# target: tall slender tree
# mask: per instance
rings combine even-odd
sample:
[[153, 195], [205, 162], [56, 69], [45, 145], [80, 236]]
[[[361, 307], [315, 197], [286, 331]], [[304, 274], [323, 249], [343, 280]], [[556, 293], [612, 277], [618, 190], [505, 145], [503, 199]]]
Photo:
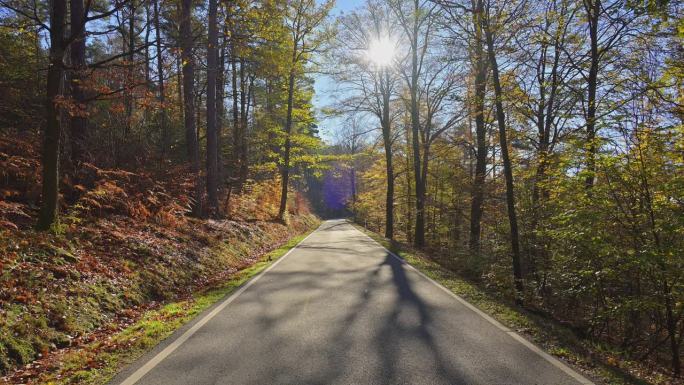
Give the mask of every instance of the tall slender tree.
[[285, 140], [282, 152], [281, 179], [281, 194], [278, 215], [279, 220], [284, 221], [287, 208], [289, 181], [291, 164], [290, 163], [292, 144], [294, 98], [297, 79], [306, 65], [310, 55], [318, 50], [325, 41], [321, 36], [317, 36], [317, 30], [326, 19], [330, 10], [334, 4], [334, 0], [328, 0], [319, 5], [315, 0], [289, 0], [287, 5], [286, 18], [286, 24], [290, 37], [290, 49], [289, 70], [287, 88], [287, 109], [284, 128]]
[[192, 0], [181, 0], [180, 29], [180, 39], [181, 60], [183, 80], [184, 122], [186, 143], [188, 160], [190, 161], [192, 172], [196, 175], [195, 196], [195, 200], [193, 208], [195, 215], [201, 215], [202, 209], [202, 187], [200, 175], [200, 160], [198, 136], [198, 132], [195, 120], [195, 100], [194, 96], [195, 76], [195, 59], [193, 56], [193, 48], [194, 42], [192, 30], [192, 24], [193, 4]]
[[472, 0], [473, 46], [470, 51], [472, 69], [474, 77], [471, 107], [475, 123], [475, 156], [476, 160], [471, 195], [469, 245], [471, 253], [476, 255], [480, 253], [481, 241], [481, 226], [483, 211], [488, 148], [487, 143], [487, 131], [485, 123], [485, 103], [488, 67], [488, 62], [484, 47], [481, 25], [481, 20], [484, 9], [483, 0]]
[[434, 43], [437, 39], [435, 28], [441, 19], [437, 11], [437, 5], [431, 2], [420, 0], [411, 1], [392, 1], [392, 7], [408, 43], [407, 65], [402, 68], [402, 75], [405, 81], [408, 95], [405, 99], [411, 120], [411, 155], [413, 159], [413, 167], [416, 198], [414, 245], [420, 248], [425, 246], [426, 206], [430, 152], [433, 142], [460, 121], [461, 115], [446, 107], [447, 100], [451, 98], [457, 84], [456, 70]]
[[218, 53], [218, 26], [217, 22], [218, 6], [218, 0], [209, 0], [208, 17], [208, 35], [207, 58], [206, 119], [207, 155], [206, 165], [207, 169], [206, 180], [206, 184], [208, 200], [208, 209], [214, 215], [218, 209], [218, 146], [217, 123], [217, 100], [216, 93], [217, 89]]
[[494, 39], [494, 34], [490, 20], [490, 9], [487, 7], [486, 13], [481, 19], [483, 32], [485, 37], [495, 96], [496, 115], [499, 131], [499, 137], [501, 156], [503, 164], [506, 189], [506, 200], [510, 231], [510, 236], [514, 282], [516, 293], [515, 300], [517, 304], [522, 305], [524, 288], [523, 283], [518, 222], [516, 210], [514, 184], [512, 166], [509, 152], [506, 122], [506, 115], [503, 104], [503, 89], [502, 89]]
[[70, 0], [70, 23], [74, 39], [70, 46], [70, 57], [73, 70], [71, 74], [71, 91], [75, 106], [72, 114], [70, 118], [71, 160], [73, 167], [78, 169], [80, 165], [85, 159], [85, 141], [87, 125], [86, 93], [84, 84], [86, 80], [86, 66], [85, 51], [86, 47], [85, 12], [83, 0]]
[[58, 107], [56, 103], [58, 97], [61, 93], [61, 82], [64, 74], [65, 40], [65, 22], [67, 11], [66, 0], [52, 0], [50, 4], [49, 14], [50, 18], [50, 34], [49, 65], [47, 75], [46, 100], [46, 123], [43, 140], [42, 163], [43, 167], [42, 176], [42, 201], [38, 225], [38, 229], [47, 230], [56, 222], [58, 214], [60, 162], [59, 158], [61, 143], [61, 126]]
[[380, 2], [368, 2], [364, 8], [341, 19], [342, 28], [337, 37], [338, 53], [335, 60], [345, 66], [345, 70], [337, 73], [336, 80], [348, 86], [349, 94], [341, 103], [340, 109], [344, 111], [351, 110], [370, 113], [379, 120], [385, 161], [386, 179], [385, 204], [385, 238], [394, 239], [395, 174], [394, 167], [393, 145], [396, 135], [393, 129], [393, 123], [396, 114], [392, 110], [392, 99], [397, 87], [397, 73], [392, 57], [373, 57], [368, 51], [384, 45], [390, 45], [382, 48], [390, 56], [397, 50], [394, 34], [396, 28], [390, 19], [391, 11]]
[[166, 95], [164, 72], [164, 61], [162, 39], [161, 37], [160, 8], [159, 0], [152, 0], [153, 2], [156, 56], [156, 68], [158, 80], [158, 98], [160, 107], [159, 114], [159, 124], [161, 136], [161, 158], [163, 162], [169, 147], [169, 133], [167, 121]]

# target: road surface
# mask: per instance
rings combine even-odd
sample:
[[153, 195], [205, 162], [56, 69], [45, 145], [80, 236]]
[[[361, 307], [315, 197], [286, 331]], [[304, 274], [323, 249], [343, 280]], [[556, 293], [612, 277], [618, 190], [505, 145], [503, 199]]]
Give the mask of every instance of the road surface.
[[254, 279], [238, 292], [206, 312], [114, 378], [111, 384], [179, 385], [200, 384], [409, 384], [413, 385], [460, 384], [536, 384], [563, 385], [592, 383], [414, 270], [343, 219], [327, 222], [263, 274]]

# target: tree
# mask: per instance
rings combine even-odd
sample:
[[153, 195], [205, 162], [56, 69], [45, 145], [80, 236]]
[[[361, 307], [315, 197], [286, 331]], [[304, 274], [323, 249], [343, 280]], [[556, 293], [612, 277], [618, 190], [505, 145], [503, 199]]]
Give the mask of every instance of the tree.
[[408, 42], [409, 54], [408, 65], [402, 69], [402, 75], [405, 81], [408, 94], [406, 102], [411, 117], [411, 145], [416, 198], [416, 211], [414, 245], [419, 248], [425, 246], [425, 221], [429, 163], [431, 146], [435, 140], [458, 123], [462, 116], [459, 111], [449, 107], [448, 102], [452, 97], [458, 83], [455, 68], [450, 61], [445, 59], [438, 45], [431, 42], [437, 39], [435, 30], [441, 16], [436, 12], [436, 4], [414, 0], [409, 2], [392, 2], [392, 7]]
[[74, 39], [70, 46], [70, 51], [71, 65], [73, 69], [71, 76], [71, 91], [75, 105], [74, 112], [71, 113], [70, 131], [71, 137], [71, 161], [74, 168], [78, 169], [84, 160], [85, 146], [85, 139], [87, 124], [86, 97], [84, 83], [86, 79], [85, 73], [86, 67], [85, 51], [86, 49], [85, 12], [83, 0], [70, 0], [70, 24], [74, 35]]
[[303, 70], [311, 54], [317, 51], [325, 41], [327, 37], [323, 34], [316, 35], [317, 30], [325, 20], [330, 10], [334, 4], [334, 0], [328, 0], [318, 6], [315, 0], [289, 0], [287, 5], [286, 18], [286, 25], [290, 34], [291, 54], [289, 65], [287, 105], [286, 119], [284, 128], [285, 136], [285, 142], [282, 155], [281, 176], [281, 196], [278, 216], [279, 220], [284, 221], [287, 207], [288, 187], [290, 172], [290, 161], [292, 145], [293, 114], [295, 89], [298, 72]]
[[566, 86], [577, 74], [567, 56], [573, 54], [568, 41], [571, 37], [571, 27], [578, 9], [567, 0], [554, 0], [531, 8], [529, 13], [531, 18], [537, 18], [538, 22], [531, 20], [524, 20], [525, 28], [520, 30], [511, 40], [515, 42], [516, 52], [512, 57], [519, 69], [516, 73], [516, 84], [512, 88], [511, 93], [516, 96], [511, 104], [511, 112], [519, 115], [518, 119], [522, 125], [530, 123], [528, 143], [533, 150], [535, 166], [530, 172], [531, 184], [530, 211], [521, 210], [522, 215], [529, 215], [529, 255], [526, 271], [533, 273], [544, 296], [544, 278], [538, 274], [538, 268], [547, 269], [548, 255], [543, 241], [537, 235], [547, 216], [544, 208], [545, 202], [549, 197], [548, 182], [548, 173], [555, 168], [554, 162], [557, 158], [556, 146], [570, 134], [569, 121], [573, 113], [574, 106], [578, 102], [576, 93]]
[[422, 179], [423, 172], [421, 164], [420, 145], [420, 130], [421, 122], [418, 89], [422, 66], [422, 61], [427, 52], [429, 34], [423, 37], [424, 44], [419, 44], [422, 32], [427, 29], [428, 34], [431, 26], [432, 7], [428, 12], [424, 7], [424, 2], [413, 0], [408, 10], [404, 6], [403, 2], [397, 2], [393, 4], [393, 8], [409, 42], [410, 67], [409, 74], [404, 76], [408, 86], [409, 98], [408, 102], [411, 120], [412, 148], [416, 198], [416, 213], [414, 243], [416, 247], [423, 247], [425, 243], [425, 185]]
[[[240, 191], [247, 178], [249, 169], [248, 160], [248, 132], [249, 110], [252, 94], [252, 85], [249, 79], [253, 78], [252, 71], [254, 66], [251, 62], [256, 47], [250, 45], [250, 41], [258, 32], [259, 27], [257, 21], [261, 17], [250, 2], [241, 1], [230, 4], [226, 10], [226, 29], [230, 47], [229, 51], [231, 72], [232, 108], [233, 127], [232, 134], [232, 157], [233, 171], [231, 188]], [[275, 17], [278, 14], [265, 16], [266, 18]]]
[[[481, 20], [487, 47], [488, 56], [490, 65], [495, 94], [496, 115], [499, 129], [499, 138], [504, 171], [506, 190], [506, 200], [510, 231], [512, 259], [514, 281], [516, 292], [516, 303], [522, 306], [524, 288], [523, 283], [518, 223], [516, 211], [514, 185], [512, 166], [509, 153], [505, 111], [503, 105], [503, 95], [494, 41], [494, 34], [492, 25], [490, 21], [491, 17], [491, 9], [487, 8]], [[499, 21], [496, 25], [497, 29], [506, 24]]]
[[485, 123], [485, 103], [488, 67], [488, 62], [484, 47], [481, 25], [481, 20], [484, 13], [483, 0], [472, 0], [473, 9], [472, 16], [472, 21], [474, 34], [473, 39], [473, 46], [471, 50], [471, 62], [473, 67], [474, 77], [472, 107], [472, 113], [475, 117], [476, 144], [475, 149], [476, 162], [471, 195], [469, 249], [472, 253], [479, 255], [481, 247], [481, 223], [483, 214], [484, 192], [487, 162], [487, 133]]
[[[385, 45], [391, 45], [384, 48], [388, 54], [393, 54], [397, 44], [394, 40], [396, 26], [392, 23], [390, 11], [380, 3], [369, 2], [363, 11], [353, 13], [340, 21], [343, 27], [337, 39], [338, 52], [335, 56], [336, 62], [345, 64], [345, 70], [336, 74], [335, 78], [338, 82], [348, 85], [348, 91], [354, 94], [341, 101], [341, 110], [363, 111], [373, 114], [380, 122], [384, 152], [386, 174], [385, 225], [384, 236], [390, 239], [394, 239], [394, 216], [395, 174], [393, 162], [393, 146], [395, 134], [392, 127], [396, 112], [392, 111], [392, 101], [397, 85], [397, 73], [393, 63], [376, 63], [369, 59], [369, 50]], [[387, 58], [375, 58], [381, 60], [387, 60]]]
[[208, 199], [208, 208], [210, 212], [215, 214], [218, 209], [218, 146], [217, 123], [217, 102], [216, 93], [217, 89], [218, 43], [218, 27], [217, 22], [218, 4], [218, 0], [209, 0], [208, 21], [207, 73], [206, 106], [207, 134], [207, 170], [206, 183]]
[[[64, 61], [69, 47], [75, 42], [76, 53], [74, 55], [77, 67], [83, 64], [80, 44], [84, 44], [85, 32], [87, 23], [107, 18], [119, 10], [123, 3], [116, 2], [113, 8], [90, 15], [90, 4], [80, 9], [82, 14], [72, 15], [70, 21], [75, 24], [67, 31], [67, 4], [66, 0], [49, 1], [48, 8], [49, 26], [41, 18], [40, 5], [35, 2], [31, 4], [15, 1], [1, 1], [0, 4], [34, 23], [49, 32], [49, 45], [47, 79], [45, 94], [45, 115], [46, 119], [42, 147], [42, 199], [37, 228], [41, 230], [48, 230], [58, 221], [59, 201], [60, 159], [62, 129], [61, 125], [60, 114], [64, 91], [62, 84], [66, 66]], [[76, 90], [76, 97], [79, 101], [83, 101], [83, 90], [80, 83]], [[85, 122], [76, 120], [76, 128], [85, 127]], [[78, 11], [80, 4], [75, 3], [71, 5]], [[77, 136], [81, 135], [82, 129]]]
[[357, 174], [359, 167], [359, 160], [367, 146], [367, 136], [369, 132], [362, 127], [364, 122], [361, 116], [351, 115], [342, 129], [337, 131], [335, 140], [336, 146], [341, 147], [342, 151], [341, 155], [349, 155], [348, 166], [350, 170], [351, 194], [351, 209], [353, 218], [356, 220], [357, 210], [356, 204], [358, 196], [357, 183]]
[[474, 140], [472, 144], [472, 127], [464, 140], [467, 144], [469, 154], [476, 159], [474, 167], [470, 166], [472, 177], [470, 187], [470, 207], [469, 236], [468, 240], [469, 252], [472, 257], [478, 257], [481, 251], [482, 223], [488, 160], [488, 154], [490, 150], [488, 140], [486, 100], [487, 96], [487, 77], [489, 69], [489, 62], [485, 48], [485, 44], [481, 26], [481, 19], [484, 12], [484, 0], [457, 1], [441, 0], [435, 2], [439, 4], [448, 17], [448, 24], [442, 27], [449, 31], [453, 40], [452, 45], [456, 50], [465, 43], [468, 54], [468, 63], [470, 70], [467, 95], [467, 107], [470, 127], [474, 121]]
[[187, 153], [188, 159], [191, 165], [192, 171], [196, 176], [195, 199], [193, 210], [195, 214], [199, 216], [202, 210], [202, 188], [199, 174], [200, 170], [199, 147], [197, 136], [197, 127], [195, 121], [195, 101], [194, 94], [195, 72], [195, 60], [193, 56], [193, 48], [194, 42], [192, 30], [192, 12], [193, 4], [192, 0], [181, 0], [180, 27], [180, 44], [182, 68], [183, 80], [183, 92], [184, 122]]
[[164, 69], [164, 60], [161, 35], [160, 10], [159, 0], [153, 0], [154, 14], [155, 43], [156, 51], [156, 65], [158, 80], [158, 97], [160, 108], [160, 121], [159, 121], [161, 136], [161, 159], [163, 161], [167, 153], [170, 139], [168, 130], [167, 121], [165, 86]]
[[53, 0], [50, 5], [50, 36], [49, 65], [47, 74], [46, 103], [46, 122], [42, 158], [43, 171], [42, 202], [38, 226], [42, 230], [47, 230], [56, 222], [58, 214], [60, 165], [59, 156], [61, 144], [61, 126], [57, 104], [57, 99], [61, 92], [61, 81], [64, 71], [65, 42], [64, 38], [65, 34], [66, 0]]
[[[628, 33], [632, 18], [631, 12], [623, 0], [608, 1], [598, 0], [581, 0], [586, 15], [588, 36], [589, 35], [588, 52], [585, 56], [589, 62], [587, 71], [582, 70], [582, 75], [586, 82], [586, 98], [581, 99], [586, 103], [583, 107], [586, 130], [586, 151], [587, 155], [585, 184], [589, 193], [594, 184], [595, 174], [596, 153], [600, 147], [597, 141], [599, 98], [598, 90], [601, 86], [600, 71], [607, 66], [610, 60], [608, 56], [615, 47], [620, 45], [623, 37]], [[577, 63], [579, 68], [582, 69], [581, 63]]]

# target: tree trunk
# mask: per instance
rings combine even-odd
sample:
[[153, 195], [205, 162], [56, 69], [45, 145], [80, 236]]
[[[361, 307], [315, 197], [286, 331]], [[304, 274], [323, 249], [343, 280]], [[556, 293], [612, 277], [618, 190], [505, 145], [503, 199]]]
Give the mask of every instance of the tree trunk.
[[483, 214], [484, 192], [487, 158], [487, 135], [485, 123], [485, 112], [486, 80], [488, 68], [483, 45], [480, 20], [483, 12], [482, 0], [478, 0], [473, 15], [473, 20], [475, 35], [475, 49], [474, 53], [475, 77], [474, 89], [475, 93], [472, 105], [474, 110], [475, 118], [476, 142], [476, 161], [471, 196], [469, 247], [472, 254], [479, 255], [481, 246], [481, 222]]
[[414, 165], [414, 170], [416, 197], [416, 217], [415, 224], [414, 245], [418, 248], [423, 248], [425, 241], [424, 237], [425, 233], [425, 214], [424, 210], [425, 196], [424, 185], [421, 179], [422, 172], [421, 167], [420, 142], [420, 111], [418, 101], [418, 79], [419, 75], [418, 70], [418, 37], [419, 27], [418, 23], [419, 11], [419, 4], [418, 0], [414, 0], [414, 8], [413, 33], [411, 37], [411, 66], [410, 107], [412, 138], [412, 144]]
[[126, 120], [124, 136], [124, 141], [128, 136], [132, 127], [133, 112], [134, 106], [133, 97], [134, 75], [135, 45], [135, 13], [136, 9], [134, 0], [128, 1], [128, 4], [130, 13], [128, 31], [128, 59], [127, 78], [125, 106], [126, 110]]
[[193, 40], [191, 23], [192, 21], [192, 0], [181, 0], [181, 21], [180, 25], [181, 35], [181, 51], [183, 82], [184, 120], [188, 158], [191, 164], [191, 169], [196, 178], [195, 189], [195, 201], [193, 207], [193, 213], [197, 216], [201, 215], [202, 207], [202, 196], [201, 179], [199, 175], [200, 170], [199, 149], [195, 119], [194, 84], [194, 60], [192, 56]]
[[677, 322], [674, 315], [672, 300], [672, 291], [669, 286], [667, 279], [663, 279], [663, 287], [665, 300], [666, 316], [666, 321], [668, 333], [668, 338], [670, 343], [671, 357], [671, 364], [674, 377], [679, 377], [681, 374], [681, 364], [679, 350], [679, 342], [677, 338]]
[[[249, 81], [247, 95], [246, 106], [243, 123], [241, 142], [241, 162], [240, 177], [243, 184], [247, 180], [249, 172], [249, 163], [248, 159], [249, 153], [248, 143], [249, 133], [249, 119], [250, 107], [255, 100], [254, 97], [254, 76], [250, 76]], [[253, 107], [256, 108], [256, 103]]]
[[75, 34], [75, 38], [70, 47], [70, 52], [71, 64], [74, 68], [71, 78], [71, 90], [74, 101], [76, 105], [76, 112], [71, 118], [70, 125], [71, 147], [71, 162], [74, 169], [74, 176], [76, 176], [81, 164], [85, 161], [85, 141], [87, 125], [85, 91], [83, 86], [85, 78], [86, 63], [85, 56], [86, 41], [85, 30], [85, 12], [83, 0], [70, 0], [71, 14], [70, 18], [71, 24], [71, 33]]
[[50, 5], [50, 36], [49, 65], [47, 73], [46, 102], [46, 121], [42, 153], [42, 197], [41, 208], [37, 227], [41, 230], [47, 230], [57, 221], [58, 215], [59, 183], [59, 163], [61, 128], [59, 110], [54, 101], [61, 94], [61, 84], [64, 72], [64, 28], [67, 9], [66, 0], [51, 0]]
[[149, 89], [151, 83], [150, 68], [150, 45], [149, 40], [151, 33], [152, 24], [150, 13], [150, 3], [145, 1], [145, 13], [146, 21], [144, 42], [145, 52], [145, 75], [146, 85]]
[[288, 188], [290, 165], [291, 136], [292, 126], [292, 118], [294, 98], [295, 74], [296, 57], [297, 51], [297, 44], [293, 48], [291, 67], [289, 75], [288, 88], [287, 110], [285, 130], [285, 143], [283, 157], [283, 162], [281, 174], [281, 196], [278, 217], [280, 221], [284, 221], [287, 207]]
[[590, 44], [590, 67], [587, 82], [588, 91], [587, 98], [586, 128], [587, 134], [587, 175], [585, 181], [585, 186], [588, 191], [593, 187], [595, 179], [595, 168], [597, 147], [596, 142], [596, 113], [597, 109], [596, 102], [596, 96], [598, 83], [599, 55], [598, 45], [599, 43], [598, 26], [601, 4], [601, 0], [584, 0], [584, 4], [587, 14], [589, 24]]
[[[551, 142], [551, 132], [555, 117], [554, 108], [558, 86], [558, 69], [561, 53], [559, 39], [557, 35], [554, 44], [554, 57], [551, 69], [550, 80], [545, 77], [546, 47], [540, 57], [540, 72], [537, 77], [539, 84], [539, 102], [536, 114], [538, 133], [537, 165], [532, 190], [532, 204], [533, 214], [530, 225], [531, 231], [530, 237], [532, 245], [530, 249], [531, 255], [528, 271], [532, 271], [535, 275], [535, 279], [540, 282], [537, 271], [540, 258], [546, 260], [545, 246], [540, 244], [537, 234], [542, 214], [542, 200], [547, 194], [544, 184]], [[550, 83], [548, 99], [546, 95], [546, 86]], [[542, 289], [542, 296], [546, 295]]]
[[489, 60], [491, 68], [496, 100], [496, 110], [499, 132], [499, 136], [506, 188], [506, 195], [507, 207], [511, 236], [512, 259], [514, 282], [516, 294], [515, 302], [519, 305], [523, 304], [523, 286], [519, 240], [518, 224], [517, 220], [515, 204], [514, 183], [513, 179], [512, 166], [508, 151], [507, 135], [505, 113], [502, 100], [503, 96], [502, 88], [500, 83], [499, 70], [496, 58], [492, 33], [489, 24], [488, 16], [483, 16], [483, 27], [487, 43]]
[[222, 155], [222, 144], [223, 126], [225, 119], [225, 109], [224, 105], [225, 95], [225, 39], [224, 41], [224, 47], [222, 47], [219, 59], [217, 82], [216, 93], [217, 91], [217, 122], [216, 126], [217, 132], [217, 171], [219, 183], [219, 189], [221, 189], [224, 182], [224, 169]]
[[[183, 56], [182, 51], [180, 54], [176, 53], [175, 58], [176, 62], [177, 90], [177, 104], [182, 117], [185, 117], [183, 84], [183, 66], [182, 62]], [[182, 20], [183, 16], [182, 8], [180, 2], [176, 2], [176, 8], [178, 20]], [[178, 27], [179, 43], [181, 34], [182, 36], [180, 25]]]
[[214, 215], [218, 212], [218, 175], [217, 154], [218, 150], [217, 143], [217, 125], [216, 109], [217, 105], [216, 94], [218, 51], [218, 29], [217, 22], [218, 0], [209, 0], [208, 19], [207, 71], [206, 124], [207, 155], [206, 165], [207, 169], [206, 182], [209, 212]]
[[159, 121], [161, 136], [161, 159], [164, 160], [169, 146], [169, 135], [167, 127], [167, 118], [165, 102], [165, 85], [163, 67], [163, 60], [161, 36], [160, 25], [160, 19], [159, 0], [154, 0], [153, 4], [154, 12], [154, 19], [156, 54], [156, 63], [158, 78], [158, 98], [160, 106], [160, 123]]
[[[430, 144], [427, 138], [423, 138], [421, 160], [420, 173], [421, 171], [420, 179], [416, 181], [416, 191], [420, 191], [422, 195], [418, 198], [422, 203], [422, 207], [421, 211], [423, 214], [421, 218], [422, 220], [422, 232], [421, 230], [422, 238], [422, 246], [425, 246], [425, 238], [426, 216], [429, 220], [427, 209], [426, 200], [428, 193], [427, 177], [428, 173], [428, 161]], [[431, 124], [428, 119], [425, 124], [425, 130], [428, 130], [429, 125]], [[420, 188], [418, 188], [418, 181], [420, 184]]]
[[[412, 192], [411, 175], [411, 160], [410, 151], [407, 147], [406, 162], [406, 201], [407, 207], [406, 214], [407, 220], [405, 234], [406, 232], [407, 242], [412, 244], [413, 226], [413, 219], [412, 215], [413, 211], [412, 202], [413, 202], [411, 192]], [[411, 135], [411, 128], [409, 123], [405, 121], [404, 124], [405, 125], [406, 143], [409, 143]]]
[[[233, 163], [232, 173], [234, 174], [239, 170], [240, 152], [240, 126], [238, 100], [237, 64], [237, 59], [235, 49], [235, 42], [232, 40], [230, 53], [231, 57], [231, 77], [232, 99], [233, 130], [232, 141], [233, 139], [232, 165]], [[236, 181], [236, 175], [231, 175], [232, 183]]]
[[384, 69], [384, 79], [381, 79], [381, 90], [383, 99], [382, 106], [382, 119], [381, 117], [383, 141], [385, 153], [387, 186], [386, 195], [385, 238], [394, 239], [394, 178], [391, 131], [390, 112], [390, 105], [389, 74], [387, 69]]
[[[357, 218], [357, 213], [356, 206], [357, 208], [357, 203], [356, 172], [356, 168], [354, 164], [352, 164], [351, 173], [351, 181], [352, 209], [352, 217], [355, 222], [356, 222]], [[356, 156], [353, 152], [352, 157]], [[354, 161], [351, 162], [354, 163]]]
[[245, 69], [245, 59], [241, 57], [240, 62], [240, 134], [238, 146], [239, 148], [239, 169], [238, 176], [239, 180], [238, 185], [238, 190], [241, 189], [247, 178], [248, 169], [247, 160], [247, 137], [248, 113], [251, 96], [251, 84], [247, 80], [247, 76]]

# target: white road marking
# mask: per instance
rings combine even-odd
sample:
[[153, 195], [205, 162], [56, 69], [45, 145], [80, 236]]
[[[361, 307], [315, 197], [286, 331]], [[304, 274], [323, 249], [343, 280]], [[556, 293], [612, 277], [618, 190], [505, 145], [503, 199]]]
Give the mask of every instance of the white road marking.
[[[202, 327], [225, 308], [259, 279], [283, 260], [312, 235], [320, 230], [320, 226], [306, 237], [270, 266], [249, 281], [237, 291], [226, 299], [189, 329], [122, 382], [119, 385], [133, 385], [149, 372], [192, 336]], [[545, 360], [576, 380], [582, 385], [595, 385], [595, 384], [560, 361], [547, 353], [515, 332], [506, 327], [479, 309], [448, 289], [424, 274], [397, 255], [386, 248], [374, 239], [358, 229], [354, 229], [370, 239], [379, 246], [410, 269], [455, 299], [460, 303], [538, 355]]]
[[224, 309], [240, 295], [250, 287], [269, 271], [281, 262], [311, 236], [321, 228], [320, 226], [312, 232], [270, 266], [256, 276], [251, 279], [243, 286], [223, 301], [194, 325], [175, 340], [136, 371], [123, 381], [119, 385], [133, 385], [154, 368], [167, 357], [185, 342], [209, 321]]
[[370, 239], [407, 267], [445, 292], [469, 309], [487, 321], [494, 326], [510, 336], [517, 341], [522, 344], [545, 360], [576, 380], [582, 385], [595, 385], [594, 383], [559, 360], [544, 351], [517, 333], [511, 330], [478, 308], [423, 273], [402, 258], [386, 248], [374, 239], [362, 231], [354, 227], [354, 229]]

